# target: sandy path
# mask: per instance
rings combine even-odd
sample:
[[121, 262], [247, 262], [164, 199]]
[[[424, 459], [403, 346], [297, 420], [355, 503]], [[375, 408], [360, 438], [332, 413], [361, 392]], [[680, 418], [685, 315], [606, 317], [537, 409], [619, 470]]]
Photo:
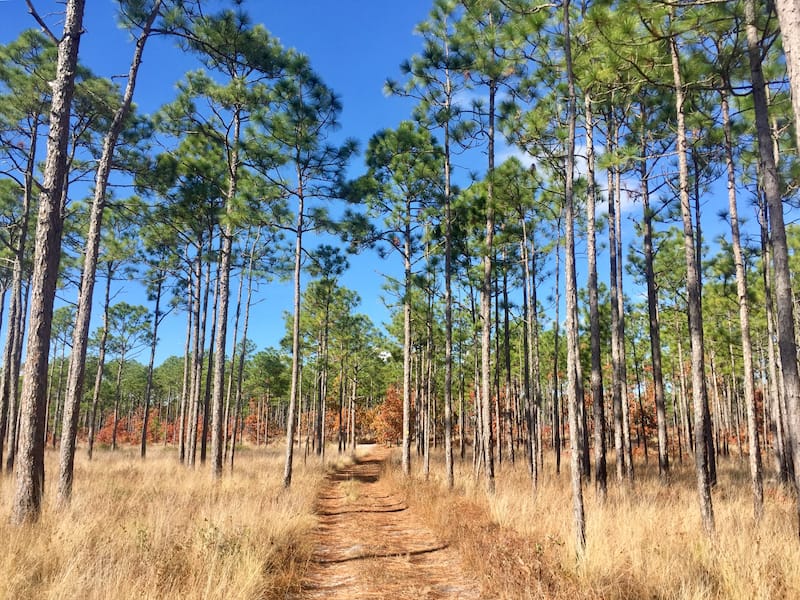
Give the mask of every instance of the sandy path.
[[354, 465], [339, 470], [329, 477], [320, 494], [317, 505], [319, 524], [315, 533], [316, 547], [300, 598], [313, 599], [429, 599], [452, 598], [473, 599], [480, 598], [477, 585], [465, 575], [455, 552], [435, 536], [409, 509], [400, 493], [381, 478], [383, 462], [389, 454], [386, 449], [377, 447]]

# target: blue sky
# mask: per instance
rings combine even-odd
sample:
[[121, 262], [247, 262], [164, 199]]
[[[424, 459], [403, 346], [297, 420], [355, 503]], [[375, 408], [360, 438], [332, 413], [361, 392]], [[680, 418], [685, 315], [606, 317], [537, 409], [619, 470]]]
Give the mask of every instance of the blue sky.
[[[352, 0], [304, 0], [292, 2], [268, 0], [251, 0], [243, 5], [254, 23], [261, 23], [287, 47], [292, 47], [309, 56], [312, 66], [343, 100], [340, 136], [358, 138], [362, 150], [371, 135], [382, 128], [393, 127], [410, 116], [410, 101], [384, 96], [383, 85], [387, 77], [399, 78], [399, 64], [420, 50], [420, 39], [413, 34], [414, 25], [425, 19], [430, 8], [430, 0], [376, 1]], [[117, 28], [115, 17], [116, 3], [110, 0], [89, 0], [87, 5], [80, 51], [80, 60], [96, 74], [111, 77], [126, 73], [132, 50], [125, 32]], [[198, 68], [190, 56], [182, 53], [168, 39], [153, 39], [148, 44], [134, 99], [142, 112], [151, 113], [173, 98], [176, 83], [188, 69]], [[396, 271], [391, 256], [386, 263], [370, 252], [351, 258], [351, 269], [343, 278], [342, 284], [358, 291], [362, 298], [361, 312], [369, 314], [378, 326], [390, 317], [382, 298], [383, 273]], [[277, 344], [285, 332], [283, 312], [291, 308], [291, 292], [289, 284], [261, 284], [251, 318], [250, 338], [261, 348]], [[16, 38], [23, 29], [37, 27], [23, 0], [0, 0], [0, 43], [5, 44]], [[183, 352], [184, 314], [167, 317], [162, 332], [158, 360]], [[34, 0], [34, 5], [56, 32], [60, 31], [63, 3], [50, 0]], [[121, 283], [126, 302], [146, 303], [139, 287], [133, 282]], [[351, 170], [354, 175], [362, 171], [363, 157], [358, 155], [352, 162]], [[94, 323], [99, 311], [95, 308]]]
[[[341, 97], [343, 104], [340, 136], [358, 138], [362, 151], [369, 137], [382, 128], [393, 127], [410, 116], [412, 105], [409, 100], [383, 95], [383, 84], [387, 78], [400, 79], [399, 63], [420, 51], [421, 39], [413, 34], [415, 25], [425, 19], [430, 9], [431, 0], [299, 0], [292, 2], [269, 0], [250, 0], [243, 5], [255, 23], [261, 23], [287, 47], [293, 47], [310, 57], [311, 65]], [[115, 18], [116, 3], [111, 0], [92, 0], [87, 2], [85, 33], [81, 41], [81, 61], [99, 75], [114, 77], [126, 73], [132, 49], [125, 32], [117, 28]], [[135, 99], [142, 112], [151, 113], [174, 97], [175, 85], [186, 71], [199, 67], [192, 57], [177, 50], [170, 39], [157, 38], [148, 43]], [[383, 261], [372, 251], [350, 258], [351, 267], [342, 280], [342, 284], [359, 292], [363, 302], [358, 311], [367, 313], [379, 327], [390, 316], [383, 290], [384, 274], [396, 275], [400, 272], [399, 257], [393, 254]], [[249, 334], [259, 348], [276, 345], [285, 332], [283, 313], [291, 308], [291, 285], [273, 282], [261, 285], [256, 293]], [[23, 29], [36, 26], [23, 0], [0, 0], [0, 44], [14, 39]], [[161, 335], [158, 360], [182, 353], [186, 316], [177, 313], [166, 320]], [[722, 186], [718, 184], [704, 199], [705, 240], [709, 244], [725, 223], [714, 218], [717, 210], [727, 204]], [[465, 183], [467, 170], [484, 171], [485, 157], [479, 149], [458, 158], [462, 169], [455, 174], [456, 180]], [[64, 5], [56, 0], [34, 0], [34, 4], [55, 30], [60, 29], [59, 17]], [[631, 218], [640, 218], [640, 207], [629, 204], [623, 219], [625, 247], [633, 237]], [[141, 287], [134, 282], [124, 282], [122, 292], [127, 302], [146, 303]], [[517, 153], [498, 140], [498, 160]], [[363, 156], [352, 161], [351, 176], [363, 172]], [[584, 284], [585, 257], [578, 255], [579, 285]], [[741, 214], [752, 221], [752, 211], [742, 205]], [[74, 290], [69, 290], [63, 299], [74, 300]], [[598, 174], [598, 184], [604, 186], [605, 174]], [[315, 239], [306, 238], [309, 246], [315, 245]], [[600, 256], [601, 269], [608, 257]], [[605, 232], [599, 234], [601, 240], [608, 240]], [[636, 294], [635, 288], [627, 287], [632, 296]]]

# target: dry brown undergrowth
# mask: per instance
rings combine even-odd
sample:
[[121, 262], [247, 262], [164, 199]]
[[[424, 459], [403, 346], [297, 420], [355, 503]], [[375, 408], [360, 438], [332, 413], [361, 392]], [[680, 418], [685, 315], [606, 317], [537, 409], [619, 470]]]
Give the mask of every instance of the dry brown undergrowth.
[[797, 539], [794, 500], [787, 491], [770, 483], [766, 486], [765, 518], [758, 527], [753, 522], [747, 463], [732, 458], [720, 460], [719, 484], [713, 492], [718, 535], [711, 541], [702, 532], [693, 474], [690, 465], [676, 465], [670, 487], [661, 487], [651, 465], [637, 464], [637, 482], [632, 488], [617, 486], [611, 472], [607, 502], [601, 506], [590, 483], [585, 492], [588, 550], [585, 560], [577, 562], [573, 542], [571, 497], [567, 470], [557, 477], [552, 464], [546, 464], [539, 489], [534, 496], [525, 465], [504, 463], [498, 470], [496, 495], [487, 498], [482, 481], [474, 482], [470, 460], [457, 465], [455, 492], [445, 493], [441, 454], [436, 454], [428, 483], [417, 470], [412, 479], [404, 483], [397, 467], [391, 469], [398, 484], [403, 486], [410, 503], [423, 513], [429, 525], [459, 549], [467, 571], [480, 577], [486, 598], [560, 598], [767, 599], [800, 598], [800, 544]]
[[[395, 463], [386, 470], [436, 534], [459, 550], [466, 571], [480, 579], [485, 598], [594, 598], [735, 599], [800, 598], [800, 545], [797, 539], [793, 497], [784, 489], [768, 483], [765, 517], [759, 527], [754, 525], [745, 463], [732, 459], [721, 461], [719, 483], [713, 494], [718, 536], [710, 541], [702, 533], [691, 466], [677, 467], [670, 487], [660, 487], [651, 466], [637, 465], [637, 482], [631, 489], [611, 482], [607, 503], [600, 505], [591, 486], [586, 489], [588, 555], [583, 562], [576, 561], [572, 539], [571, 503], [567, 473], [557, 477], [548, 463], [535, 497], [524, 466], [505, 463], [498, 470], [496, 495], [487, 498], [481, 481], [475, 482], [469, 461], [458, 465], [456, 492], [447, 494], [442, 483], [441, 455], [436, 453], [429, 483], [418, 474], [404, 482]], [[56, 455], [49, 451], [47, 472], [50, 479], [41, 523], [16, 529], [7, 524], [14, 478], [0, 478], [0, 598], [281, 598], [297, 590], [312, 551], [313, 507], [324, 473], [315, 459], [305, 466], [298, 460], [290, 492], [281, 491], [282, 447], [241, 451], [235, 473], [214, 484], [206, 467], [191, 471], [177, 463], [174, 449], [153, 448], [144, 463], [135, 449], [97, 453], [91, 464], [78, 454], [74, 502], [62, 513], [52, 507]]]
[[53, 507], [57, 454], [48, 450], [46, 472], [49, 479], [42, 519], [38, 524], [15, 528], [7, 524], [14, 477], [2, 476], [0, 490], [0, 598], [116, 599], [145, 598], [283, 598], [286, 592], [296, 588], [311, 552], [309, 535], [314, 526], [313, 502], [325, 472], [311, 459], [306, 467], [297, 459], [291, 490], [282, 490], [283, 446], [239, 451], [234, 474], [226, 473], [220, 482], [212, 482], [209, 466], [198, 466], [194, 471], [178, 464], [175, 449], [150, 448], [146, 461], [139, 460], [138, 449], [128, 448], [115, 452], [99, 451], [90, 463], [81, 449], [77, 455], [74, 500], [63, 513]]

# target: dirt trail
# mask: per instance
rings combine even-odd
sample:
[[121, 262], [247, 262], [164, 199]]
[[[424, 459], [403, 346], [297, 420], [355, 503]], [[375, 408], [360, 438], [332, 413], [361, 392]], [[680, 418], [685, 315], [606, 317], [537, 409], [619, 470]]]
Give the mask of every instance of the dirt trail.
[[320, 521], [314, 536], [316, 547], [300, 598], [315, 599], [442, 599], [446, 598], [475, 599], [480, 598], [478, 587], [463, 571], [456, 552], [436, 537], [407, 506], [401, 494], [381, 478], [383, 463], [389, 453], [387, 449], [375, 447], [370, 453], [353, 464], [330, 475], [320, 494], [316, 510]]

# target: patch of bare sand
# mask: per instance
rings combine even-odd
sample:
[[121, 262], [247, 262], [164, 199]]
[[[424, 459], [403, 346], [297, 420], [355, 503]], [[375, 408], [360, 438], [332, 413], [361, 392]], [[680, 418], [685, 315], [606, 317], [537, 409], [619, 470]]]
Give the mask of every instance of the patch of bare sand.
[[383, 464], [389, 453], [386, 448], [377, 448], [350, 466], [338, 470], [330, 476], [320, 492], [316, 510], [320, 522], [314, 536], [315, 550], [299, 597], [309, 599], [371, 599], [478, 599], [480, 595], [478, 583], [464, 573], [458, 554], [431, 531], [408, 507], [403, 496], [381, 478]]

